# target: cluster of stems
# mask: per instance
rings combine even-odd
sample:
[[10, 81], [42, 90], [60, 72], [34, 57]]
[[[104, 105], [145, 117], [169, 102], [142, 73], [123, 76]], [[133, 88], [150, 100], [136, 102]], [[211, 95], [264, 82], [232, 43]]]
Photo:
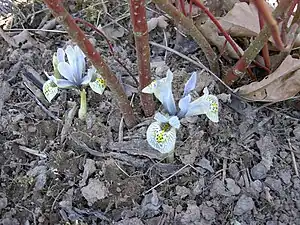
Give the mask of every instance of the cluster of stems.
[[[299, 0], [281, 0], [272, 14], [265, 1], [259, 0], [252, 0], [259, 12], [259, 18], [261, 31], [257, 37], [246, 50], [243, 55], [239, 52], [239, 48], [227, 32], [222, 27], [218, 21], [206, 7], [202, 4], [200, 0], [190, 0], [190, 14], [191, 14], [192, 4], [200, 8], [211, 20], [221, 32], [240, 58], [234, 66], [225, 76], [224, 80], [226, 84], [231, 85], [237, 80], [244, 75], [246, 71], [251, 72], [249, 67], [257, 55], [262, 51], [266, 70], [270, 71], [271, 64], [267, 44], [268, 39], [272, 36], [276, 46], [279, 50], [283, 50], [288, 43], [292, 44], [295, 39], [295, 34], [291, 38], [287, 39], [288, 34], [292, 32], [297, 33], [300, 19], [300, 13]], [[81, 29], [77, 26], [76, 21], [66, 10], [60, 0], [43, 0], [52, 11], [53, 15], [64, 25], [68, 33], [90, 60], [97, 70], [99, 70], [117, 100], [125, 121], [128, 127], [134, 126], [137, 121], [132, 108], [120, 82], [110, 69], [101, 56], [90, 42]], [[139, 80], [139, 90], [141, 90], [151, 82], [149, 37], [147, 25], [145, 0], [128, 0], [135, 41]], [[199, 29], [195, 26], [191, 17], [185, 10], [185, 0], [179, 0], [178, 8], [173, 5], [170, 0], [152, 0], [156, 4], [174, 20], [176, 24], [184, 28], [199, 45], [207, 58], [210, 68], [215, 74], [220, 75], [219, 65], [216, 54]], [[140, 95], [141, 105], [146, 116], [152, 116], [155, 109], [155, 105], [151, 95], [142, 93]], [[81, 105], [79, 115], [86, 114], [86, 92], [83, 88], [81, 92]], [[296, 7], [297, 9], [290, 27], [286, 25]], [[278, 26], [279, 20], [283, 20], [281, 34]], [[298, 25], [295, 29], [290, 29], [294, 24]]]

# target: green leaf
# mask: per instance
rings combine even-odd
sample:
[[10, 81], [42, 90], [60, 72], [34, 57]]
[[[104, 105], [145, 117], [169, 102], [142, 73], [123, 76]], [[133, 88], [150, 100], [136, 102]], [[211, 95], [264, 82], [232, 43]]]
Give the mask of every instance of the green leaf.
[[58, 92], [58, 88], [52, 80], [50, 80], [46, 81], [43, 85], [43, 92], [46, 98], [50, 103], [52, 99], [56, 96]]

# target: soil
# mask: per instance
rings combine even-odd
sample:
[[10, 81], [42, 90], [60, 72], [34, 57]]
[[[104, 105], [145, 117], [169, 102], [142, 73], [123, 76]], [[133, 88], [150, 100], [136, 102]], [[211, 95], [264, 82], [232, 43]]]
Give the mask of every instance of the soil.
[[[51, 104], [46, 101], [39, 88], [39, 81], [45, 81], [46, 77], [43, 71], [52, 72], [52, 56], [56, 49], [70, 43], [67, 35], [63, 33], [32, 31], [26, 34], [22, 33], [23, 39], [15, 48], [0, 38], [0, 217], [0, 224], [6, 225], [29, 224], [61, 224], [174, 225], [219, 225], [223, 224], [242, 225], [300, 225], [300, 133], [299, 112], [292, 103], [285, 102], [262, 107], [257, 103], [247, 103], [227, 94], [225, 90], [207, 73], [201, 73], [196, 91], [200, 94], [205, 86], [220, 99], [219, 123], [212, 123], [204, 116], [182, 120], [176, 144], [174, 163], [166, 163], [162, 155], [148, 146], [145, 137], [147, 127], [153, 119], [143, 117], [139, 109], [138, 96], [131, 93], [136, 91], [133, 81], [125, 70], [111, 57], [106, 54], [107, 48], [105, 41], [91, 31], [87, 32], [105, 57], [111, 68], [126, 84], [132, 98], [140, 123], [132, 129], [120, 128], [121, 116], [109, 89], [101, 95], [88, 91], [88, 115], [86, 123], [76, 118], [79, 101], [77, 92], [65, 90], [60, 92]], [[153, 70], [153, 75], [164, 76], [166, 68], [170, 68], [174, 73], [174, 93], [177, 99], [183, 90], [183, 81], [187, 80], [190, 72], [200, 70], [172, 53], [168, 53], [165, 61], [165, 50], [151, 46], [151, 60], [156, 66]], [[128, 17], [117, 22], [125, 29], [124, 35], [112, 40], [119, 58], [133, 74], [137, 74], [132, 35], [126, 31], [131, 29]], [[45, 7], [40, 3], [34, 3], [12, 15], [16, 18], [11, 28], [38, 28], [43, 20], [50, 13], [46, 10], [33, 16], [33, 10], [38, 11]], [[197, 57], [207, 66], [202, 54], [191, 39], [185, 37], [183, 42], [177, 43], [174, 27], [170, 22], [166, 33], [170, 47], [180, 50], [190, 57]], [[105, 25], [125, 14], [128, 6], [115, 1], [108, 1], [107, 6], [111, 14], [103, 16], [99, 21]], [[163, 30], [157, 29], [150, 33], [150, 39], [164, 45]], [[69, 4], [69, 10], [76, 12], [77, 4]], [[57, 24], [52, 29], [64, 31], [61, 25]], [[80, 13], [86, 19], [86, 11], [81, 9]], [[18, 36], [20, 32], [11, 32], [10, 36]], [[149, 17], [158, 15], [154, 12], [149, 11]], [[28, 19], [22, 21], [22, 14]]]

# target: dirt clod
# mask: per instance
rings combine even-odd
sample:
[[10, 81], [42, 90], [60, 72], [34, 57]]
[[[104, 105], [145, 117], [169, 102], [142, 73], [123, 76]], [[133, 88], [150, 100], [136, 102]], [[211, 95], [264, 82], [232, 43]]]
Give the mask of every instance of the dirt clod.
[[243, 215], [243, 214], [251, 211], [254, 207], [254, 202], [251, 197], [245, 196], [247, 195], [242, 195], [237, 202], [234, 208], [234, 215], [238, 215], [239, 216]]

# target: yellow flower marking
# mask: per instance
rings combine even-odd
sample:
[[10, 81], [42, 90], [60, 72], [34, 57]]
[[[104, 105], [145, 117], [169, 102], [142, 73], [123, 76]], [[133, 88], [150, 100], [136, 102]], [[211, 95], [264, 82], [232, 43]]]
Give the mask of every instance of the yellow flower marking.
[[105, 87], [106, 85], [105, 80], [102, 78], [97, 77], [96, 80], [96, 81], [101, 87]]
[[155, 134], [155, 138], [157, 142], [158, 143], [162, 143], [166, 142], [166, 137], [167, 139], [166, 134], [167, 130], [171, 127], [170, 126], [169, 124], [164, 124], [161, 130], [162, 131], [160, 131]]
[[218, 112], [218, 105], [216, 101], [213, 101], [215, 100], [211, 98], [207, 99], [209, 100], [211, 104], [210, 109], [211, 112], [216, 113]]

